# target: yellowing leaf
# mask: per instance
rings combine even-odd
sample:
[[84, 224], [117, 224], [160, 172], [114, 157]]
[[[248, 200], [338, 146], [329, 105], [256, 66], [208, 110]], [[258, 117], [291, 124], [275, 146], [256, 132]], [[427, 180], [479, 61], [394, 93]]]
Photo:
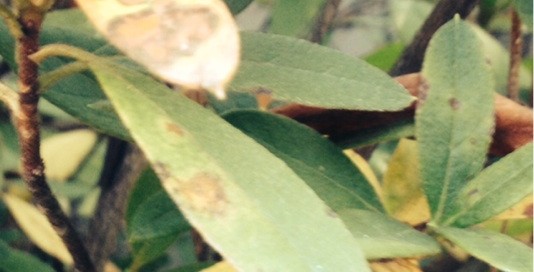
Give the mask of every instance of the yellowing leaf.
[[418, 262], [416, 259], [395, 259], [391, 260], [388, 260], [373, 262], [370, 265], [373, 272], [422, 272]]
[[97, 140], [97, 136], [95, 132], [87, 129], [81, 129], [74, 131], [63, 133], [47, 138], [42, 142], [41, 151], [45, 166], [45, 174], [50, 180], [59, 181], [66, 181], [69, 177], [73, 175], [94, 146]]
[[138, 1], [85, 0], [77, 2], [99, 31], [113, 44], [134, 60], [140, 63], [152, 72], [167, 81], [181, 86], [187, 89], [205, 89], [211, 91], [219, 98], [225, 98], [225, 86], [230, 80], [238, 66], [240, 53], [240, 42], [238, 30], [235, 22], [225, 3], [221, 0], [172, 0]]
[[236, 272], [237, 270], [231, 266], [228, 262], [224, 261], [223, 261], [213, 265], [208, 268], [201, 270], [203, 272]]
[[7, 194], [1, 194], [2, 198], [10, 212], [19, 226], [30, 240], [41, 249], [45, 252], [55, 257], [68, 265], [72, 265], [73, 261], [71, 256], [66, 247], [45, 216], [34, 206], [14, 196]]
[[430, 216], [428, 205], [424, 196], [419, 175], [419, 164], [417, 154], [417, 147], [416, 142], [412, 140], [402, 139], [399, 143], [391, 159], [387, 170], [384, 176], [384, 182], [383, 186], [385, 205], [387, 210], [397, 219], [408, 223], [412, 225], [416, 225], [429, 220]]
[[494, 218], [492, 219], [499, 220], [521, 219], [532, 218], [533, 216], [533, 197], [534, 196], [530, 195], [524, 199], [520, 202], [514, 205], [514, 206], [498, 215]]
[[347, 157], [353, 162], [365, 177], [370, 184], [373, 188], [379, 198], [379, 199], [383, 200], [383, 194], [381, 186], [375, 174], [367, 161], [361, 156], [357, 153], [351, 150], [345, 150], [344, 152]]

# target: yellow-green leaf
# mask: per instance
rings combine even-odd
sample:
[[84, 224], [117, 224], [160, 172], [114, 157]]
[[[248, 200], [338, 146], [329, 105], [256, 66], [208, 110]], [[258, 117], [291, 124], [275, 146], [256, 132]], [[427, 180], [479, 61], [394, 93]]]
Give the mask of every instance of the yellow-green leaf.
[[76, 172], [78, 168], [90, 152], [97, 141], [97, 136], [95, 132], [87, 129], [82, 129], [61, 133], [44, 139], [41, 146], [41, 152], [43, 160], [45, 164], [45, 174], [50, 180], [57, 181], [65, 181]]
[[32, 242], [45, 252], [55, 257], [64, 263], [69, 265], [73, 265], [73, 260], [68, 250], [47, 219], [36, 207], [14, 196], [7, 194], [1, 194], [2, 198], [7, 207], [19, 226]]

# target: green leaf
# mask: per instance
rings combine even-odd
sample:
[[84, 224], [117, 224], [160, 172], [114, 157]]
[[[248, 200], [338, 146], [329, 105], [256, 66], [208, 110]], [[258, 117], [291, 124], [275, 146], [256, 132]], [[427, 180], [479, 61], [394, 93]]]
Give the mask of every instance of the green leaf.
[[386, 46], [380, 49], [365, 57], [365, 61], [374, 66], [386, 72], [392, 69], [395, 64], [397, 60], [401, 55], [405, 47], [402, 43], [398, 42], [397, 43], [393, 43]]
[[0, 240], [0, 271], [7, 272], [24, 272], [31, 271], [50, 272], [54, 272], [55, 270], [35, 257], [25, 252], [11, 248], [4, 241]]
[[362, 253], [353, 237], [338, 218], [331, 216], [332, 212], [284, 163], [214, 114], [147, 76], [132, 70], [99, 62], [91, 62], [90, 65], [122, 120], [154, 168], [172, 199], [180, 208], [189, 221], [215, 249], [237, 268], [244, 271], [279, 271], [283, 270], [306, 271], [321, 269], [335, 271], [369, 271]]
[[491, 265], [501, 270], [506, 271], [523, 272], [532, 271], [533, 263], [532, 258], [533, 252], [531, 248], [520, 242], [500, 233], [483, 230], [471, 229], [463, 229], [441, 226], [433, 228], [435, 231], [451, 241], [475, 257], [486, 262]]
[[272, 12], [271, 24], [269, 30], [271, 33], [304, 38], [309, 35], [326, 1], [324, 0], [310, 0], [306, 1], [296, 0], [276, 0]]
[[190, 229], [189, 225], [178, 210], [176, 206], [166, 193], [160, 183], [158, 178], [152, 170], [144, 171], [130, 194], [126, 216], [128, 240], [133, 249], [133, 260], [130, 269], [135, 270], [153, 261], [165, 253], [168, 247], [177, 241], [180, 234]]
[[[477, 37], [481, 42], [481, 49], [485, 56], [486, 60], [492, 68], [491, 70], [495, 81], [495, 91], [506, 96], [507, 92], [508, 80], [508, 75], [510, 63], [510, 54], [507, 48], [504, 47], [500, 41], [478, 25], [469, 23], [469, 25], [477, 35]], [[521, 88], [521, 92], [531, 93], [532, 73], [523, 64], [519, 71], [519, 83]]]
[[326, 204], [335, 211], [352, 208], [363, 209], [383, 212], [384, 210], [374, 190], [364, 176], [344, 154], [342, 150], [310, 128], [291, 119], [264, 112], [250, 110], [232, 111], [224, 116], [228, 122], [258, 142], [283, 161], [303, 180], [307, 183]]
[[129, 196], [127, 209], [126, 214], [126, 221], [129, 226], [133, 216], [136, 212], [139, 207], [151, 196], [159, 192], [164, 190], [160, 183], [159, 179], [156, 175], [151, 169], [146, 169], [148, 170], [143, 171], [141, 175], [136, 183]]
[[161, 256], [166, 250], [171, 245], [177, 240], [179, 234], [190, 229], [190, 227], [166, 192], [163, 190], [153, 194], [144, 201], [136, 210], [128, 224], [128, 241], [132, 246], [134, 252], [132, 268], [138, 268]]
[[440, 252], [440, 248], [437, 242], [432, 238], [422, 233], [415, 230], [409, 226], [401, 223], [380, 213], [354, 209], [348, 209], [337, 212], [340, 217], [359, 243], [367, 259], [395, 258], [399, 258], [434, 255]]
[[533, 167], [532, 156], [533, 158], [532, 143], [527, 145], [503, 158], [483, 171], [483, 172], [462, 189], [458, 196], [457, 205], [457, 212], [448, 220], [456, 226], [463, 227], [477, 224], [493, 217], [506, 210], [532, 193]]
[[254, 1], [252, 0], [225, 0], [225, 2], [229, 8], [232, 14], [236, 15], [237, 14], [244, 10], [250, 4]]
[[390, 8], [393, 23], [399, 37], [404, 44], [409, 44], [432, 10], [433, 4], [427, 1], [415, 0], [398, 0], [390, 2]]
[[481, 46], [470, 26], [457, 16], [438, 30], [430, 42], [424, 61], [422, 74], [429, 89], [422, 91], [421, 104], [416, 113], [416, 134], [419, 144], [419, 156], [421, 164], [421, 176], [434, 221], [439, 223], [445, 221], [451, 214], [454, 202], [459, 192], [468, 180], [472, 179], [482, 169], [490, 142], [494, 124], [494, 106], [493, 95], [494, 85], [489, 68], [480, 49]]
[[262, 89], [272, 90], [274, 98], [317, 107], [369, 110], [392, 111], [399, 110], [407, 107], [414, 101], [408, 92], [385, 73], [361, 60], [344, 54], [338, 51], [302, 40], [272, 34], [252, 33], [242, 32], [242, 38], [243, 54], [240, 68], [230, 88], [239, 91], [254, 91]]
[[525, 25], [529, 28], [528, 29], [532, 31], [533, 23], [533, 2], [530, 0], [514, 0], [514, 5], [524, 25]]
[[45, 215], [40, 212], [37, 207], [13, 195], [4, 193], [0, 195], [18, 225], [32, 242], [46, 253], [60, 260], [65, 264], [72, 265], [73, 261], [69, 251], [48, 220]]

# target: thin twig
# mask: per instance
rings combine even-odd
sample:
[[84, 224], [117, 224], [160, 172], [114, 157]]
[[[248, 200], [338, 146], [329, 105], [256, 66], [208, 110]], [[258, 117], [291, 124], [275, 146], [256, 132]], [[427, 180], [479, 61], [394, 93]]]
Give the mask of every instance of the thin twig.
[[311, 35], [310, 41], [316, 43], [322, 43], [325, 35], [330, 30], [333, 21], [337, 13], [339, 5], [342, 0], [328, 0], [323, 8], [321, 15], [320, 15], [314, 28]]
[[467, 17], [479, 1], [477, 0], [440, 0], [436, 5], [434, 9], [424, 23], [414, 38], [412, 42], [404, 51], [402, 55], [394, 67], [390, 72], [391, 76], [396, 76], [411, 73], [420, 72], [425, 52], [429, 42], [434, 33], [444, 24], [453, 18], [455, 14], [459, 14], [461, 18]]
[[522, 53], [522, 47], [521, 22], [517, 12], [514, 8], [512, 11], [511, 20], [512, 21], [510, 43], [510, 63], [508, 79], [508, 97], [515, 101], [519, 101], [519, 91], [520, 87], [519, 80], [519, 74], [521, 65]]
[[[126, 153], [119, 167], [113, 167], [114, 172], [111, 176], [103, 173], [101, 178], [102, 191], [95, 214], [90, 225], [87, 243], [97, 271], [102, 271], [104, 266], [110, 255], [116, 247], [117, 237], [125, 214], [129, 193], [142, 172], [148, 165], [140, 149], [133, 145], [121, 141], [126, 147]], [[105, 161], [109, 162], [107, 157]]]
[[21, 13], [20, 23], [23, 35], [17, 39], [16, 50], [18, 64], [19, 86], [20, 90], [19, 99], [20, 110], [13, 117], [19, 138], [22, 159], [22, 176], [28, 187], [37, 205], [41, 209], [63, 241], [73, 257], [75, 269], [79, 271], [95, 271], [88, 253], [69, 220], [62, 210], [46, 181], [43, 162], [40, 155], [40, 139], [38, 107], [39, 98], [38, 67], [28, 56], [38, 51], [39, 45], [39, 33], [43, 15], [38, 12]]

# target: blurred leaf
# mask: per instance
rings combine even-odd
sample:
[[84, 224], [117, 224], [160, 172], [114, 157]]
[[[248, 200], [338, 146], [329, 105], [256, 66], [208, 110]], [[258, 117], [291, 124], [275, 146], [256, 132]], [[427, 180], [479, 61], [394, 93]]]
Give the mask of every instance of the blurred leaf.
[[58, 181], [65, 181], [76, 172], [81, 164], [90, 152], [97, 141], [97, 136], [95, 132], [87, 129], [80, 129], [54, 135], [43, 140], [41, 146], [41, 155], [46, 166], [45, 171], [46, 176], [51, 180]]
[[[493, 75], [495, 82], [495, 88], [494, 90], [501, 94], [506, 95], [507, 93], [508, 80], [509, 62], [509, 51], [494, 37], [483, 29], [476, 25], [472, 24], [468, 24], [473, 30], [478, 38], [481, 42], [481, 48], [487, 63], [491, 66]], [[531, 92], [532, 74], [525, 66], [521, 66], [519, 74], [520, 78], [520, 87]]]
[[36, 207], [16, 197], [6, 194], [1, 194], [3, 200], [6, 205], [19, 226], [33, 243], [48, 254], [55, 257], [68, 265], [72, 265], [73, 263], [72, 257], [61, 239], [55, 231], [50, 223], [44, 215], [38, 211]]
[[165, 191], [161, 191], [154, 193], [137, 207], [128, 224], [128, 241], [132, 246], [134, 253], [131, 269], [135, 271], [140, 267], [159, 257], [165, 252], [167, 248], [177, 240], [179, 234], [190, 229], [189, 225]]
[[379, 180], [383, 180], [383, 177], [387, 169], [392, 156], [398, 145], [398, 141], [391, 141], [382, 143], [375, 147], [372, 154], [368, 161], [369, 164], [375, 174]]
[[237, 272], [237, 270], [232, 267], [228, 262], [223, 261], [218, 263], [217, 263], [208, 268], [201, 270], [203, 272]]
[[162, 272], [196, 272], [201, 271], [204, 269], [208, 268], [213, 265], [213, 262], [202, 262], [200, 263], [196, 263], [179, 267], [179, 268], [170, 269], [161, 271]]
[[390, 1], [390, 9], [393, 20], [394, 26], [403, 44], [409, 44], [432, 10], [433, 4], [427, 1], [417, 0], [397, 0], [395, 1]]
[[397, 43], [393, 43], [386, 46], [382, 48], [377, 50], [371, 54], [365, 57], [365, 61], [374, 66], [382, 70], [383, 71], [387, 72], [392, 69], [395, 64], [397, 60], [401, 55], [404, 49], [404, 45], [398, 42]]
[[387, 259], [374, 262], [371, 262], [370, 266], [373, 272], [424, 272], [420, 267], [419, 262], [415, 259]]
[[490, 70], [480, 49], [481, 45], [471, 27], [457, 16], [436, 32], [431, 41], [427, 50], [422, 71], [428, 90], [422, 90], [421, 101], [416, 113], [416, 136], [418, 140], [419, 154], [422, 181], [431, 210], [433, 221], [441, 223], [450, 217], [457, 196], [465, 183], [479, 173], [484, 164], [494, 126], [494, 86]]
[[107, 148], [107, 140], [100, 140], [94, 147], [90, 154], [84, 161], [76, 173], [71, 179], [70, 183], [75, 184], [79, 184], [82, 186], [96, 186], [100, 178], [100, 174], [104, 165], [106, 152]]
[[414, 100], [404, 88], [383, 72], [361, 60], [344, 54], [338, 51], [302, 40], [271, 34], [254, 33], [242, 32], [243, 54], [240, 68], [230, 88], [239, 91], [256, 91], [262, 89], [266, 89], [273, 92], [273, 98], [317, 107], [370, 110], [399, 110], [409, 106]]
[[258, 111], [246, 110], [229, 112], [224, 117], [228, 122], [258, 142], [283, 161], [303, 180], [307, 183], [326, 204], [335, 211], [351, 208], [363, 209], [382, 212], [383, 208], [376, 194], [364, 176], [343, 153], [339, 148], [312, 129], [289, 118]]
[[[383, 195], [380, 181], [378, 179], [372, 169], [370, 165], [362, 156], [352, 149], [347, 149], [342, 151], [351, 161], [363, 175], [372, 187], [377, 196], [378, 199], [381, 200], [383, 199], [382, 195]], [[382, 203], [382, 201], [379, 202]]]
[[[181, 95], [170, 91], [167, 87], [140, 73], [97, 61], [89, 63], [117, 111], [161, 179], [163, 186], [191, 223], [215, 249], [237, 268], [246, 271], [262, 270], [273, 271], [288, 270], [297, 271], [315, 269], [319, 266], [326, 270], [339, 271], [353, 270], [370, 271], [356, 242], [339, 219], [330, 216], [329, 208], [281, 161], [211, 112]], [[252, 243], [255, 250], [250, 250]]]
[[[128, 138], [127, 133], [114, 112], [92, 108], [88, 106], [105, 98], [93, 76], [88, 73], [82, 73], [69, 76], [61, 81], [43, 94], [43, 97], [64, 111], [86, 123], [90, 124], [97, 129], [121, 138]], [[75, 8], [47, 13], [40, 35], [42, 45], [53, 43], [62, 43], [77, 46], [91, 52], [96, 51], [107, 45], [104, 39], [95, 31], [82, 13]], [[16, 71], [16, 64], [14, 58], [14, 41], [1, 20], [0, 25], [0, 54], [9, 64], [12, 69]], [[41, 72], [50, 71], [68, 62], [63, 59], [57, 58], [49, 58], [40, 67]]]
[[419, 173], [419, 163], [417, 153], [417, 145], [416, 141], [406, 139], [402, 139], [397, 146], [390, 160], [384, 177], [383, 188], [385, 203], [387, 210], [398, 220], [409, 223], [411, 225], [417, 225], [428, 221], [430, 217], [428, 204], [424, 194]]
[[440, 252], [440, 248], [437, 242], [433, 238], [413, 229], [409, 226], [401, 223], [380, 213], [354, 209], [347, 209], [337, 212], [340, 217], [359, 243], [367, 259], [398, 258], [434, 255]]
[[532, 0], [514, 0], [514, 5], [524, 25], [526, 25], [529, 30], [532, 31], [533, 27], [533, 4]]
[[164, 190], [160, 183], [158, 178], [152, 169], [146, 169], [141, 175], [137, 181], [129, 196], [128, 205], [126, 213], [126, 221], [129, 226], [133, 216], [136, 212], [139, 207], [150, 197], [159, 192]]
[[232, 14], [236, 15], [238, 14], [246, 8], [246, 7], [254, 1], [252, 0], [225, 0], [225, 2], [229, 8], [232, 13]]
[[533, 178], [533, 156], [532, 145], [531, 143], [513, 152], [487, 168], [465, 186], [458, 195], [456, 206], [456, 211], [450, 217], [447, 222], [459, 227], [465, 227], [480, 223], [497, 215], [508, 208], [512, 206], [527, 196], [532, 194], [533, 188], [532, 184]]
[[503, 271], [514, 271], [521, 272], [532, 271], [533, 263], [532, 259], [533, 253], [532, 249], [525, 245], [503, 234], [483, 230], [471, 229], [461, 229], [457, 228], [440, 226], [432, 229], [465, 250], [475, 257], [486, 262], [491, 265]]
[[134, 256], [133, 267], [138, 267], [151, 261], [158, 257], [173, 243], [177, 240], [179, 234], [190, 229], [189, 225], [178, 210], [176, 206], [165, 192], [162, 190], [151, 194], [136, 209], [128, 223], [128, 240], [134, 250]]
[[25, 252], [11, 248], [4, 242], [0, 239], [0, 271], [5, 272], [25, 272], [29, 271], [50, 272], [54, 272], [55, 270], [35, 257]]
[[18, 171], [20, 162], [20, 151], [18, 141], [18, 137], [16, 132], [12, 124], [6, 120], [4, 122], [0, 122], [0, 140], [2, 144], [2, 152], [1, 156], [2, 170]]
[[306, 1], [296, 0], [276, 0], [272, 12], [271, 24], [269, 30], [271, 33], [297, 37], [304, 38], [309, 35], [315, 25], [317, 18], [320, 14], [322, 9], [326, 2], [325, 0], [310, 0]]

